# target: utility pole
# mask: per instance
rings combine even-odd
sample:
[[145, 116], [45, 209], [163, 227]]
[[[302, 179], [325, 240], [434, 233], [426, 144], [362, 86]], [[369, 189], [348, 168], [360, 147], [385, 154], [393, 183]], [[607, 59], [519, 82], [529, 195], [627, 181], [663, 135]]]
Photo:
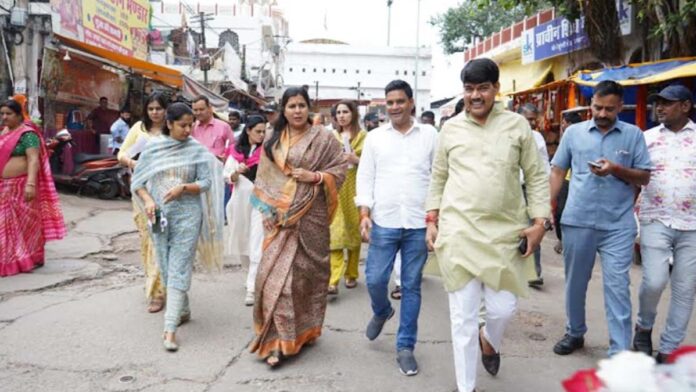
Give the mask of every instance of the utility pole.
[[417, 16], [416, 39], [416, 55], [415, 72], [414, 85], [415, 93], [416, 101], [415, 99], [416, 105], [416, 115], [420, 114], [419, 113], [418, 108], [419, 103], [418, 100], [419, 93], [418, 95], [418, 80], [419, 76], [420, 48], [420, 20], [421, 0], [417, 0]]
[[314, 81], [315, 85], [315, 108], [318, 108], [319, 92], [319, 81]]
[[359, 102], [361, 98], [361, 82], [357, 82], [357, 89], [356, 87], [357, 93], [357, 100], [356, 104], [360, 105], [359, 104]]
[[[201, 31], [201, 36], [202, 54], [200, 58], [202, 62], [203, 56], [207, 56], [206, 40], [205, 33], [205, 13], [200, 11], [199, 15], [200, 19]], [[206, 65], [204, 69], [204, 83], [207, 87], [208, 81], [208, 72], [207, 70], [208, 66]]]
[[387, 46], [390, 46], [391, 26], [391, 8], [393, 1], [394, 0], [387, 0], [388, 14], [388, 22], [387, 41]]

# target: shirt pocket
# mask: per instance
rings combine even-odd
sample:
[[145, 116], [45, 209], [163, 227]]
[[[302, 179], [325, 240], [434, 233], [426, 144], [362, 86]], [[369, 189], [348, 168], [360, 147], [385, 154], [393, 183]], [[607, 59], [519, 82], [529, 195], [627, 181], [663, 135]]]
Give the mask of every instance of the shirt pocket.
[[504, 165], [508, 169], [516, 171], [520, 169], [520, 164], [521, 144], [518, 138], [513, 137], [509, 135], [501, 135], [495, 142], [492, 148], [493, 161], [497, 164]]
[[627, 147], [618, 147], [613, 151], [611, 153], [612, 157], [606, 157], [609, 159], [616, 163], [617, 163], [624, 167], [631, 168], [633, 167], [633, 152]]

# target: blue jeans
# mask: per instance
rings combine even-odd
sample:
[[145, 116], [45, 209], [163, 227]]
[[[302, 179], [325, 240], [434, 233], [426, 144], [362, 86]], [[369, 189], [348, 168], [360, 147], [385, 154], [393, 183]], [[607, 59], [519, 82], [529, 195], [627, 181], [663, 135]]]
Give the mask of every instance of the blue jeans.
[[630, 283], [629, 271], [632, 263], [636, 233], [635, 229], [603, 230], [562, 225], [563, 249], [566, 282], [565, 297], [567, 323], [566, 332], [573, 337], [581, 337], [586, 333], [585, 314], [586, 293], [597, 253], [599, 253], [602, 265], [604, 299], [606, 316], [610, 341], [609, 356], [631, 348], [632, 328], [631, 317], [632, 313], [629, 287]]
[[392, 307], [388, 297], [388, 285], [393, 266], [396, 253], [400, 250], [402, 259], [401, 268], [401, 291], [402, 295], [400, 313], [400, 322], [397, 337], [397, 350], [406, 349], [413, 350], [417, 339], [418, 319], [421, 301], [421, 291], [422, 271], [426, 261], [428, 253], [425, 241], [425, 229], [400, 229], [384, 228], [373, 223], [365, 270], [366, 280], [373, 312], [376, 317], [385, 318], [390, 314]]
[[[693, 303], [696, 296], [696, 231], [683, 231], [672, 229], [659, 222], [641, 222], [641, 237], [640, 235], [643, 276], [639, 294], [639, 310], [637, 320], [638, 326], [643, 329], [652, 329], [656, 318], [657, 308], [661, 295], [668, 282], [671, 281], [671, 297], [665, 329], [660, 338], [659, 353], [668, 354], [675, 350], [684, 340], [689, 321], [692, 313]], [[670, 276], [669, 260], [673, 256], [673, 269]]]

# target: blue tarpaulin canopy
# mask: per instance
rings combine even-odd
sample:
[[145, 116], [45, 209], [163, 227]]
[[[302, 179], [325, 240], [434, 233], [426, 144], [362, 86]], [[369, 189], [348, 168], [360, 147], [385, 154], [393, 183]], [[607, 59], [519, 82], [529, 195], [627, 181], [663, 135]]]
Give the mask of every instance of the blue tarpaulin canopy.
[[582, 71], [575, 75], [571, 80], [580, 85], [593, 86], [602, 81], [607, 80], [613, 80], [625, 86], [629, 86], [647, 84], [657, 83], [673, 79], [689, 77], [696, 77], [696, 58], [681, 58], [679, 59], [672, 59], [658, 62], [635, 64], [592, 71]]

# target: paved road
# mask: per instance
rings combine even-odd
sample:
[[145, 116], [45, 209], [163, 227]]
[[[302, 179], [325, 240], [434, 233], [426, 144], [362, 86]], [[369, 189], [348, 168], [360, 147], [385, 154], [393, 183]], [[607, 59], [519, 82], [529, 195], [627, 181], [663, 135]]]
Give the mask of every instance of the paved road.
[[[132, 224], [130, 202], [88, 199], [65, 194], [60, 196], [70, 231], [68, 239], [48, 245], [46, 266], [33, 273], [0, 279], [0, 391], [382, 391], [423, 391], [450, 392], [456, 390], [453, 370], [447, 298], [439, 278], [429, 274], [424, 281], [417, 356], [421, 371], [417, 377], [400, 376], [395, 361], [395, 335], [397, 324], [393, 319], [386, 325], [384, 335], [370, 343], [364, 336], [364, 328], [370, 316], [369, 302], [363, 279], [355, 290], [341, 289], [340, 296], [329, 304], [324, 333], [318, 343], [278, 369], [270, 370], [246, 349], [252, 337], [250, 308], [243, 306], [245, 270], [234, 260], [229, 260], [221, 274], [195, 273], [191, 296], [193, 320], [179, 330], [180, 351], [172, 355], [161, 348], [162, 314], [146, 314], [142, 275], [139, 264], [137, 235]], [[550, 236], [543, 249], [546, 286], [520, 301], [520, 310], [506, 334], [500, 375], [492, 379], [479, 367], [479, 391], [561, 391], [560, 381], [578, 369], [592, 366], [605, 355], [608, 342], [604, 318], [599, 267], [589, 288], [587, 348], [572, 357], [558, 357], [551, 352], [552, 343], [563, 334], [563, 272], [560, 257], [552, 251], [553, 240]], [[634, 297], [639, 278], [638, 268], [632, 272]], [[687, 341], [696, 341], [693, 322]], [[664, 295], [659, 326], [664, 320]]]

